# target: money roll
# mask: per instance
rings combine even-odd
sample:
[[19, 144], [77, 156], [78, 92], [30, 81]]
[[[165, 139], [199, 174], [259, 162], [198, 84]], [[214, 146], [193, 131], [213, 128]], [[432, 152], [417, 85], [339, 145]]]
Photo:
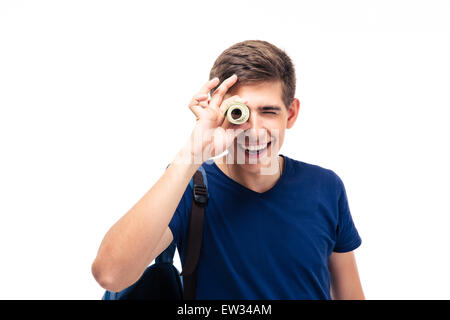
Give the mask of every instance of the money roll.
[[245, 122], [249, 119], [250, 111], [248, 107], [248, 106], [243, 103], [239, 102], [233, 102], [228, 105], [226, 109], [225, 114], [229, 122], [235, 124], [241, 124]]

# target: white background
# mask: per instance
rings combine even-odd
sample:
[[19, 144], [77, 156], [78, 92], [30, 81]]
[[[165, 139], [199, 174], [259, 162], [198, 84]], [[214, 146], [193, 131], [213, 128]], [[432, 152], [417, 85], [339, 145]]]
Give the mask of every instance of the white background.
[[104, 234], [157, 181], [192, 129], [195, 118], [186, 105], [207, 79], [217, 55], [234, 43], [249, 39], [267, 40], [285, 50], [293, 59], [297, 72], [297, 94], [302, 106], [296, 125], [288, 131], [281, 153], [292, 158], [333, 169], [344, 180], [354, 221], [363, 240], [362, 246], [355, 251], [364, 291], [368, 299], [449, 299], [450, 265], [449, 143], [450, 73], [450, 1], [441, 1], [163, 1], [2, 1], [0, 7], [0, 299], [100, 299], [104, 291], [93, 279], [90, 268]]

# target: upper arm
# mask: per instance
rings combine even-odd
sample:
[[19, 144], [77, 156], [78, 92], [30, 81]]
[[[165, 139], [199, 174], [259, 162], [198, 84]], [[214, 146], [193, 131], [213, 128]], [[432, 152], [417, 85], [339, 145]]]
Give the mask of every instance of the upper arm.
[[173, 240], [173, 236], [171, 231], [169, 227], [167, 227], [163, 235], [160, 239], [156, 247], [155, 248], [152, 253], [152, 260], [156, 258], [158, 256], [170, 245]]
[[356, 261], [353, 251], [343, 253], [333, 252], [330, 257], [329, 262], [329, 266], [331, 285], [331, 294], [333, 299], [341, 300], [356, 300], [365, 299], [360, 280], [357, 268]]

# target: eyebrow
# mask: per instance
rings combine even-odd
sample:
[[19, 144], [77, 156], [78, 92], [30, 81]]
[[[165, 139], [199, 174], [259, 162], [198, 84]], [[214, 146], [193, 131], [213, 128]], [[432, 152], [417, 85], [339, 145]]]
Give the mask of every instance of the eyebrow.
[[276, 105], [264, 105], [266, 106], [262, 106], [258, 107], [258, 110], [263, 111], [271, 110], [280, 111], [281, 109], [282, 108]]

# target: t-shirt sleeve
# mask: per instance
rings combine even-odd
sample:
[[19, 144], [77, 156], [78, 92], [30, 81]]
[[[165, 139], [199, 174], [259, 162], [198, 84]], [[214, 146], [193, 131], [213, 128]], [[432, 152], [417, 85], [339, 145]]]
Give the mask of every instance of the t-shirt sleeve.
[[336, 175], [338, 182], [338, 221], [336, 231], [336, 242], [333, 251], [336, 252], [348, 252], [353, 250], [357, 248], [361, 245], [362, 241], [360, 236], [356, 228], [350, 211], [346, 192], [345, 187], [340, 177]]
[[170, 222], [169, 223], [169, 227], [173, 235], [174, 240], [181, 255], [183, 249], [183, 245], [185, 241], [187, 226], [191, 209], [193, 196], [191, 187], [188, 183], [188, 185], [176, 209]]

